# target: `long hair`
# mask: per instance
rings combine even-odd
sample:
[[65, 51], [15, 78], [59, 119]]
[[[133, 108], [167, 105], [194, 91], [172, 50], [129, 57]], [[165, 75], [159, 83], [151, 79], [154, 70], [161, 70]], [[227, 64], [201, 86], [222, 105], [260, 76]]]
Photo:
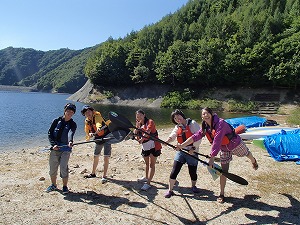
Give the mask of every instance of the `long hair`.
[[172, 112], [171, 115], [171, 120], [176, 126], [177, 124], [174, 118], [176, 115], [181, 115], [185, 120], [186, 118], [184, 114], [181, 110], [177, 109], [174, 109], [176, 110]]
[[[204, 110], [208, 112], [210, 115], [211, 113], [212, 118], [211, 116], [211, 125], [213, 122], [213, 112], [211, 108], [207, 107], [206, 107], [204, 108], [203, 108], [201, 112], [205, 111]], [[205, 121], [202, 121], [201, 127], [203, 132], [205, 133], [207, 129], [208, 125]]]
[[[144, 119], [144, 124], [146, 124], [148, 120], [149, 120], [145, 114], [145, 112], [141, 109], [137, 110], [136, 113], [137, 115], [139, 113], [144, 115], [145, 116]], [[142, 123], [141, 125], [143, 125]]]

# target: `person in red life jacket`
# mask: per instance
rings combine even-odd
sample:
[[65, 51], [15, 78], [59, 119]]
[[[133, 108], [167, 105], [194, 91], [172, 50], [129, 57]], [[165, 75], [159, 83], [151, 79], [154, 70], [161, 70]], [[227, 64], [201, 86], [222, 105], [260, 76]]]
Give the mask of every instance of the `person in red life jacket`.
[[[190, 177], [191, 181], [192, 191], [197, 194], [200, 190], [196, 187], [197, 177], [197, 172], [198, 160], [180, 151], [177, 151], [174, 159], [173, 168], [170, 175], [169, 180], [169, 188], [165, 195], [166, 198], [170, 198], [173, 194], [174, 196], [173, 188], [176, 182], [177, 175], [178, 175], [183, 165], [187, 162]], [[176, 140], [178, 143], [182, 143], [198, 131], [200, 128], [199, 124], [194, 120], [187, 118], [181, 110], [176, 109], [175, 111], [171, 113], [171, 119], [175, 126], [171, 133], [166, 141], [168, 143], [172, 142]], [[185, 147], [185, 149], [194, 149], [195, 152], [198, 152], [200, 143], [201, 143], [201, 139]], [[197, 157], [197, 155], [193, 153], [194, 156]]]
[[107, 139], [103, 141], [95, 142], [94, 158], [93, 162], [92, 171], [89, 175], [84, 176], [84, 178], [96, 178], [96, 171], [99, 161], [100, 153], [104, 147], [104, 154], [103, 173], [101, 181], [103, 183], [107, 182], [107, 174], [109, 163], [109, 159], [111, 155], [111, 144], [118, 143], [124, 139], [128, 132], [124, 130], [118, 130], [110, 132], [109, 127], [111, 121], [109, 120], [105, 121], [100, 112], [93, 109], [95, 108], [88, 105], [84, 105], [81, 111], [82, 115], [86, 117], [85, 121], [85, 125], [84, 129], [86, 134], [86, 139], [87, 141], [92, 138], [101, 140], [102, 138]]
[[53, 120], [53, 121], [48, 131], [48, 138], [51, 145], [51, 150], [49, 158], [49, 162], [50, 170], [49, 172], [52, 184], [46, 189], [46, 192], [49, 192], [57, 190], [57, 177], [58, 167], [60, 167], [60, 177], [62, 178], [63, 186], [62, 190], [63, 194], [68, 194], [69, 190], [67, 185], [68, 183], [69, 172], [68, 165], [69, 160], [72, 149], [74, 135], [77, 128], [76, 124], [72, 118], [76, 111], [76, 106], [71, 103], [67, 103], [64, 108], [64, 115]]
[[[183, 143], [178, 145], [177, 148], [183, 148], [189, 145], [195, 141], [199, 141], [202, 137], [206, 136], [212, 145], [210, 155], [209, 165], [212, 169], [215, 158], [218, 154], [220, 152], [221, 167], [224, 172], [228, 172], [229, 168], [229, 164], [232, 159], [232, 155], [235, 155], [239, 157], [248, 157], [251, 161], [253, 169], [257, 170], [258, 166], [257, 162], [250, 151], [242, 140], [240, 136], [235, 134], [234, 130], [231, 125], [226, 122], [225, 120], [218, 117], [216, 113], [215, 115], [210, 108], [206, 107], [207, 108], [202, 109], [202, 125], [200, 130], [189, 138]], [[226, 182], [226, 177], [221, 174], [220, 181], [220, 194], [216, 201], [223, 203], [224, 201], [224, 193]]]
[[141, 182], [146, 182], [141, 188], [141, 190], [147, 191], [151, 186], [150, 184], [152, 180], [155, 173], [155, 166], [157, 158], [161, 153], [161, 149], [162, 147], [160, 143], [152, 140], [151, 139], [146, 133], [150, 134], [150, 135], [155, 137], [158, 138], [158, 133], [156, 129], [156, 125], [152, 119], [147, 118], [145, 112], [140, 109], [136, 111], [136, 127], [139, 129], [143, 130], [145, 132], [142, 132], [138, 130], [137, 129], [133, 132], [136, 137], [136, 139], [141, 145], [142, 143], [142, 150], [141, 154], [143, 157], [146, 165], [145, 168], [145, 177], [139, 178], [138, 181]]

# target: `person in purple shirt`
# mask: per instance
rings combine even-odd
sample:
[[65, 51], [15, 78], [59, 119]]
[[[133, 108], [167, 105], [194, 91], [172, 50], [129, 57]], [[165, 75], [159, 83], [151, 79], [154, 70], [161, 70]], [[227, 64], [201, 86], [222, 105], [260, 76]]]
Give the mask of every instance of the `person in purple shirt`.
[[[224, 172], [228, 172], [229, 168], [229, 164], [232, 159], [232, 155], [235, 155], [239, 157], [248, 157], [251, 161], [253, 169], [258, 170], [258, 165], [256, 160], [239, 135], [235, 134], [234, 130], [231, 125], [227, 123], [224, 119], [219, 118], [210, 108], [206, 107], [207, 108], [202, 109], [202, 122], [201, 129], [181, 144], [177, 144], [177, 148], [184, 148], [192, 143], [201, 139], [202, 139], [205, 135], [212, 145], [210, 154], [209, 167], [213, 167], [214, 162], [215, 158], [220, 151], [220, 157], [222, 169]], [[217, 200], [220, 204], [224, 202], [224, 193], [226, 182], [226, 177], [221, 174], [220, 181], [220, 194]]]

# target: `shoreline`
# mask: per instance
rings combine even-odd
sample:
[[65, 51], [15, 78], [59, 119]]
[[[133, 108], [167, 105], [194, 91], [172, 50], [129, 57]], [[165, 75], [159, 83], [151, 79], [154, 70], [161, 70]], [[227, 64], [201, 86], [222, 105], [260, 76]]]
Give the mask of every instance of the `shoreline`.
[[[294, 162], [277, 163], [266, 152], [251, 144], [247, 143], [259, 164], [259, 169], [254, 171], [249, 161], [245, 158], [235, 157], [230, 166], [230, 172], [243, 177], [249, 182], [248, 186], [239, 185], [228, 180], [225, 194], [227, 202], [219, 205], [216, 201], [219, 191], [219, 180], [214, 181], [208, 172], [206, 167], [201, 164], [198, 165], [198, 180], [197, 185], [202, 192], [194, 195], [190, 189], [191, 185], [187, 167], [185, 164], [177, 177], [180, 185], [174, 189], [175, 195], [169, 199], [163, 198], [168, 186], [168, 178], [171, 171], [175, 151], [163, 145], [162, 154], [158, 159], [151, 189], [145, 192], [140, 190], [142, 184], [137, 182], [137, 178], [143, 176], [145, 167], [141, 154], [141, 146], [135, 141], [129, 140], [113, 145], [108, 172], [109, 183], [101, 184], [101, 179], [103, 158], [101, 155], [97, 173], [97, 178], [84, 180], [83, 176], [91, 172], [94, 147], [91, 143], [75, 146], [72, 152], [69, 164], [70, 174], [69, 182], [70, 194], [64, 195], [59, 191], [48, 193], [43, 192], [50, 183], [48, 163], [48, 152], [39, 153], [37, 149], [31, 148], [25, 151], [5, 153], [1, 153], [0, 164], [0, 205], [2, 210], [0, 220], [5, 224], [61, 224], [62, 222], [72, 224], [151, 224], [155, 225], [172, 224], [248, 224], [252, 223], [267, 224], [282, 223], [297, 224], [300, 218], [297, 212], [300, 210], [300, 191], [295, 187], [299, 186], [299, 175]], [[201, 153], [209, 154], [210, 145], [207, 140], [203, 140], [200, 146]], [[162, 140], [166, 140], [172, 128], [159, 130], [159, 136]], [[57, 184], [61, 190], [62, 184], [60, 177]]]

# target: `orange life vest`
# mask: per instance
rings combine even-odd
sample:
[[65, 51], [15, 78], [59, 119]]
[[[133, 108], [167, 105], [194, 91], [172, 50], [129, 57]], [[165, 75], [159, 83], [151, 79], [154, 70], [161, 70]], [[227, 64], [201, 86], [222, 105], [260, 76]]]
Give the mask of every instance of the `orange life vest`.
[[[235, 136], [236, 136], [236, 133], [234, 128], [229, 124], [228, 125], [232, 128], [232, 132], [228, 134], [225, 135], [222, 140], [221, 145], [228, 145], [231, 139]], [[212, 144], [215, 136], [215, 129], [212, 129], [211, 132], [205, 132], [205, 134], [209, 142]]]
[[182, 126], [179, 126], [177, 133], [177, 142], [181, 144], [182, 143], [187, 140], [187, 139], [193, 135], [193, 134], [190, 129], [189, 125], [191, 122], [191, 120], [189, 120], [187, 121], [187, 125], [184, 130]]

